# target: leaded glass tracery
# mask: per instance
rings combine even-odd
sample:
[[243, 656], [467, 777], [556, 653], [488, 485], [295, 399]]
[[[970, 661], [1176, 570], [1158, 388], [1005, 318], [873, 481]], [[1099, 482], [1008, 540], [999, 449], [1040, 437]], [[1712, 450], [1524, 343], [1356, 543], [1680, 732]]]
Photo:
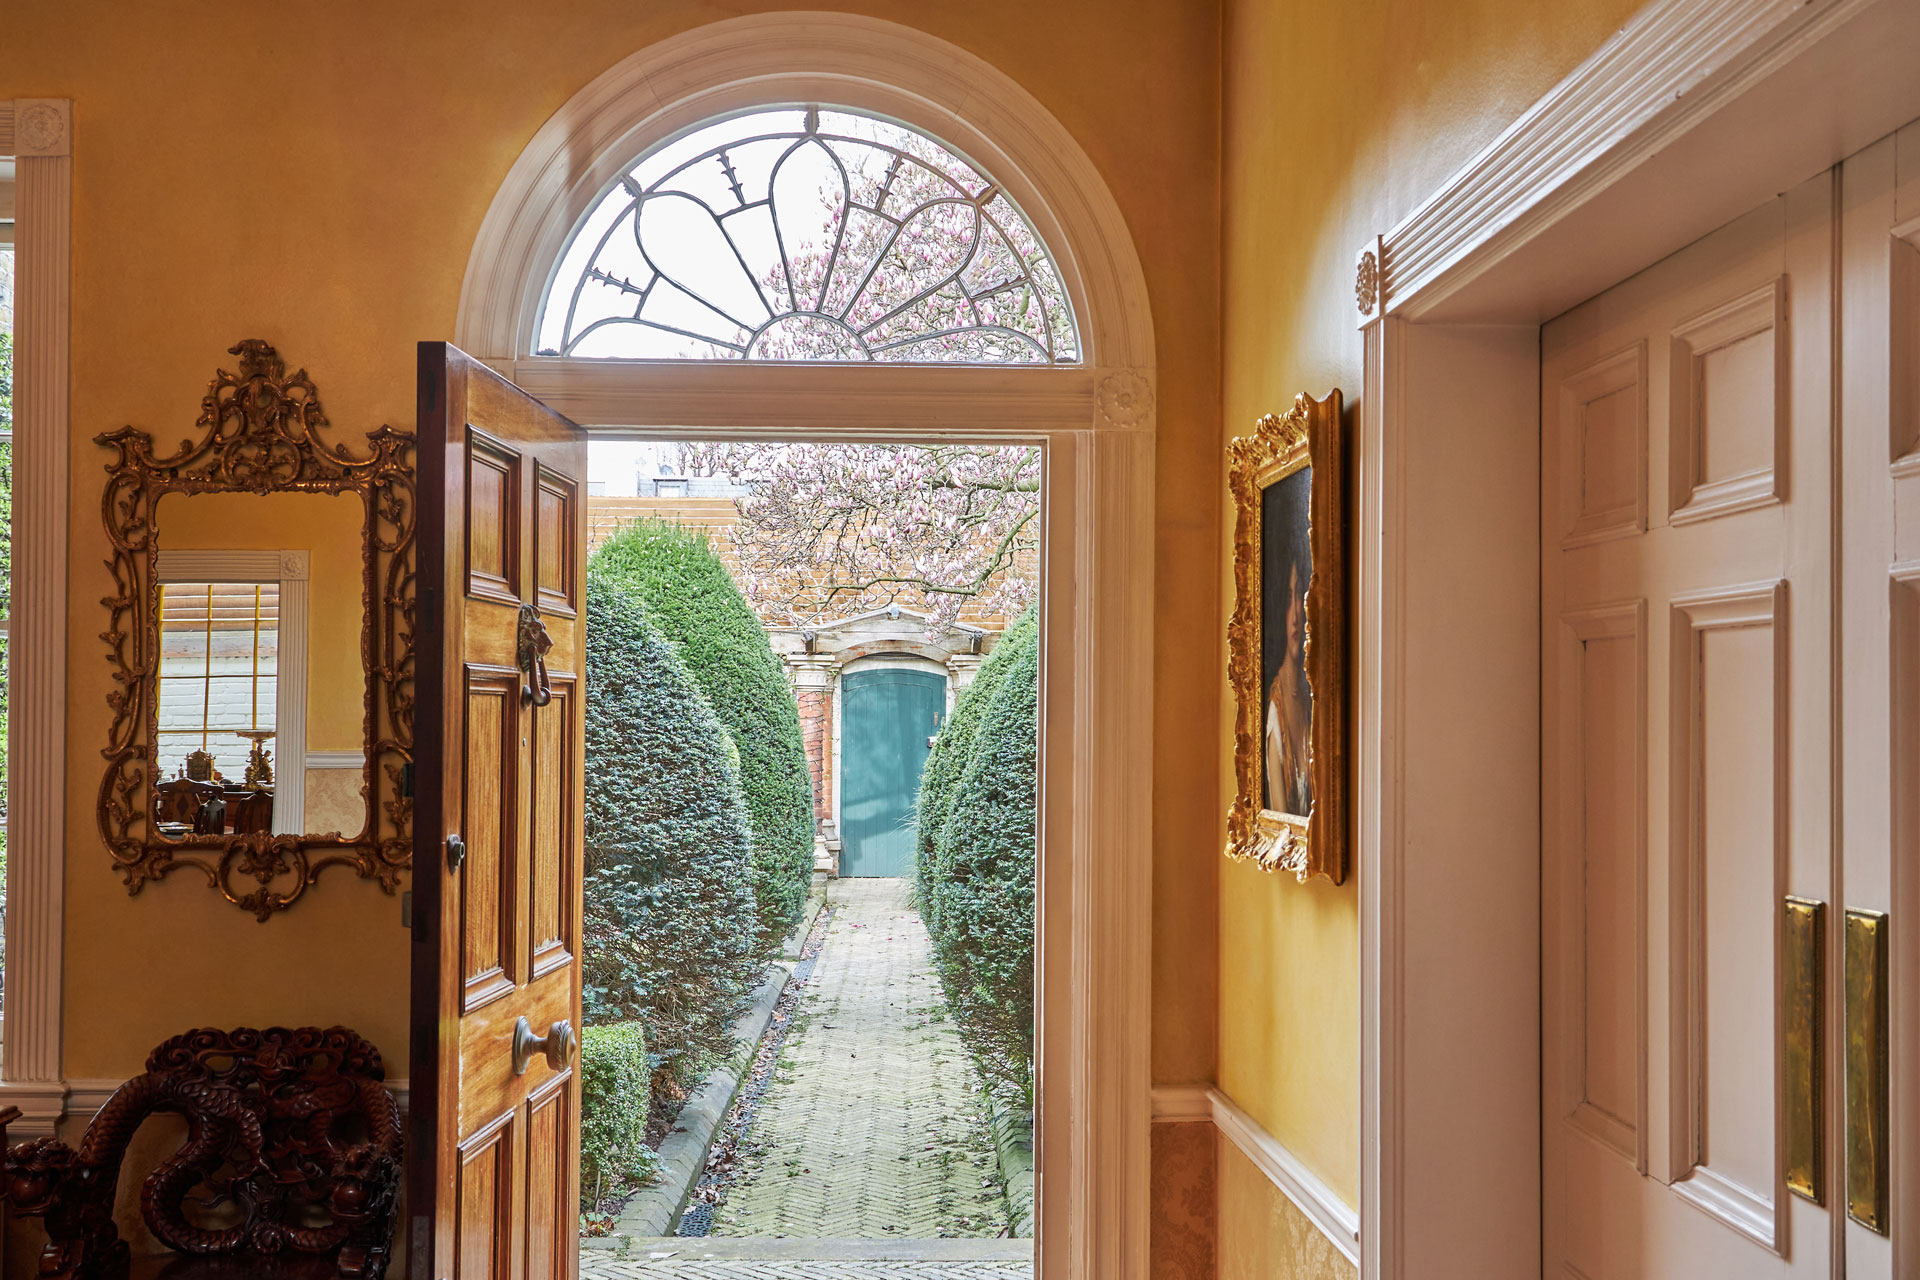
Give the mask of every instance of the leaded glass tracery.
[[789, 360], [999, 364], [1075, 363], [1081, 358], [1077, 332], [1061, 278], [1034, 227], [992, 179], [942, 145], [900, 125], [850, 112], [810, 107], [762, 111], [717, 122], [657, 148], [636, 162], [589, 212], [564, 255], [545, 302], [536, 344], [540, 354], [612, 358]]

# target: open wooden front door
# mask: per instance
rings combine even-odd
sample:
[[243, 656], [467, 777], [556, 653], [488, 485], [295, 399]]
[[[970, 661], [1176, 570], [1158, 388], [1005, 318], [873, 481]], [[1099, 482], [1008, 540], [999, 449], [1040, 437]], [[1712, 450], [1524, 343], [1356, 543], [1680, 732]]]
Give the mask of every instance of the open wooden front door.
[[411, 1280], [554, 1280], [575, 1275], [578, 1146], [583, 708], [583, 568], [587, 447], [585, 432], [447, 343], [422, 343], [419, 352], [419, 522], [411, 1152]]

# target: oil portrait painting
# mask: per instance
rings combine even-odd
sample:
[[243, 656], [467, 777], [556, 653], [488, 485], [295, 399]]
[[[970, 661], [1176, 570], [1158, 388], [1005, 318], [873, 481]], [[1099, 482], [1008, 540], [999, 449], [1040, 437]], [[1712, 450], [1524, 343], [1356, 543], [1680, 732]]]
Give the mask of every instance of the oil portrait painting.
[[1228, 854], [1274, 871], [1291, 870], [1302, 882], [1320, 875], [1340, 884], [1346, 869], [1345, 715], [1347, 702], [1344, 466], [1340, 395], [1337, 390], [1321, 401], [1301, 394], [1284, 415], [1269, 415], [1229, 446], [1229, 474], [1235, 508], [1235, 608], [1229, 628], [1229, 665], [1237, 703], [1235, 726], [1236, 796], [1229, 815]]
[[1314, 691], [1306, 670], [1306, 602], [1313, 571], [1310, 537], [1312, 468], [1307, 466], [1266, 487], [1262, 495], [1261, 580], [1263, 688], [1267, 691], [1264, 718], [1264, 808], [1305, 818], [1313, 812], [1309, 736]]

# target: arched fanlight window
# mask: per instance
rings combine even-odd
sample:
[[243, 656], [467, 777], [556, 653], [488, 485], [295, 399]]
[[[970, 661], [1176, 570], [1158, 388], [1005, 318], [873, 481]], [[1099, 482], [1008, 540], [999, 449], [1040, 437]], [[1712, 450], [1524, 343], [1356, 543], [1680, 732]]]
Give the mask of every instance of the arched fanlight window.
[[1061, 276], [1031, 223], [990, 177], [934, 140], [901, 125], [849, 111], [808, 107], [758, 111], [703, 126], [640, 157], [591, 208], [572, 237], [544, 301], [536, 345], [540, 354], [598, 358], [1002, 364], [1077, 363], [1081, 347]]

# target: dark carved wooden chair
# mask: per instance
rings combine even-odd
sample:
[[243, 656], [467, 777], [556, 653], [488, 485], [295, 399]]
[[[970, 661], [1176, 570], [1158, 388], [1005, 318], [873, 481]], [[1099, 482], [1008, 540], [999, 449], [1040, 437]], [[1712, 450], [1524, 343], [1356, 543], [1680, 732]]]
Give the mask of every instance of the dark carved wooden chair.
[[225, 798], [228, 808], [228, 827], [236, 834], [268, 831], [272, 829], [274, 802], [273, 792], [262, 790], [227, 791]]
[[222, 788], [217, 784], [184, 778], [178, 778], [156, 784], [154, 788], [157, 821], [184, 823], [200, 831], [202, 810], [207, 801], [220, 795]]
[[[381, 1280], [389, 1265], [404, 1154], [398, 1114], [377, 1049], [349, 1029], [197, 1029], [167, 1041], [150, 1053], [145, 1073], [121, 1086], [90, 1123], [77, 1150], [49, 1137], [9, 1148], [0, 1189], [17, 1214], [44, 1219], [49, 1240], [36, 1271], [40, 1280], [118, 1280], [122, 1277], [221, 1278]], [[140, 1210], [153, 1235], [177, 1254], [133, 1261], [114, 1224], [113, 1200], [130, 1139], [145, 1120], [158, 1113], [183, 1116], [188, 1130], [183, 1146], [146, 1176]]]

